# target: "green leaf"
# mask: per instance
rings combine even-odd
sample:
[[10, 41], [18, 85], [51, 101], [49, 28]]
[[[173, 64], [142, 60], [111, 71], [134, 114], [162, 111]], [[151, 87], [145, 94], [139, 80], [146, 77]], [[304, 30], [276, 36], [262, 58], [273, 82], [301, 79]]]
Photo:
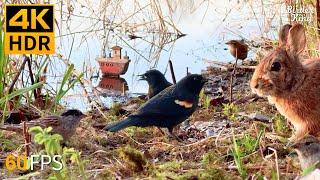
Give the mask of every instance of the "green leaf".
[[40, 134], [36, 134], [34, 137], [34, 141], [39, 144], [43, 144], [45, 140], [43, 134], [39, 133]]
[[45, 147], [46, 151], [49, 155], [53, 155], [54, 153], [54, 145], [52, 145], [52, 141], [54, 140], [50, 139], [47, 141], [46, 140]]
[[29, 129], [29, 133], [37, 134], [42, 133], [44, 133], [43, 129], [39, 126], [34, 126], [36, 127], [32, 127]]
[[313, 164], [315, 165], [311, 165], [311, 166], [304, 169], [303, 168], [302, 176], [305, 176], [312, 172], [316, 169], [316, 164], [318, 163]]
[[77, 154], [72, 154], [70, 158], [71, 162], [74, 163], [78, 162], [78, 158]]
[[9, 100], [10, 100], [15, 97], [18, 96], [22, 95], [23, 94], [33, 90], [41, 86], [42, 84], [43, 86], [43, 82], [39, 82], [39, 83], [34, 84], [28, 87], [19, 89], [1, 98], [0, 99], [0, 104], [2, 104]]
[[84, 73], [81, 73], [75, 80], [74, 79], [70, 85], [68, 85], [66, 90], [63, 90], [64, 86], [66, 85], [68, 81], [72, 76], [72, 74], [74, 70], [74, 66], [72, 63], [68, 68], [66, 72], [63, 77], [63, 81], [62, 79], [61, 84], [58, 91], [57, 91], [55, 99], [55, 103], [59, 103], [59, 102], [64, 95], [75, 85], [75, 83], [79, 82], [82, 77], [83, 77]]
[[57, 177], [53, 176], [51, 176], [47, 179], [50, 180], [58, 180]]
[[48, 133], [52, 131], [52, 127], [51, 126], [49, 127], [44, 129], [45, 133]]
[[63, 137], [59, 134], [54, 134], [50, 137], [52, 137], [52, 139], [57, 140], [55, 141], [59, 142], [63, 140]]
[[75, 150], [74, 148], [64, 148], [63, 150], [63, 154], [68, 155], [72, 154], [76, 151]]

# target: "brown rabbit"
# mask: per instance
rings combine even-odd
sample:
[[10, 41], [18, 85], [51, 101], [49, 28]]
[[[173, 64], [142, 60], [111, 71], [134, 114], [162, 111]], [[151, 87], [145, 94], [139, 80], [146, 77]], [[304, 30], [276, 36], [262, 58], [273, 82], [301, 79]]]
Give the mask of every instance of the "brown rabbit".
[[280, 113], [286, 117], [293, 125], [296, 131], [290, 140], [295, 140], [302, 137], [308, 133], [317, 136], [320, 132], [320, 59], [313, 59], [303, 60], [299, 56], [303, 51], [306, 45], [306, 35], [302, 24], [296, 24], [291, 27], [291, 25], [286, 25], [280, 30], [279, 37], [279, 47], [272, 51], [268, 56], [264, 58], [256, 68], [250, 83], [252, 91], [260, 96], [266, 96], [271, 104], [274, 104]]

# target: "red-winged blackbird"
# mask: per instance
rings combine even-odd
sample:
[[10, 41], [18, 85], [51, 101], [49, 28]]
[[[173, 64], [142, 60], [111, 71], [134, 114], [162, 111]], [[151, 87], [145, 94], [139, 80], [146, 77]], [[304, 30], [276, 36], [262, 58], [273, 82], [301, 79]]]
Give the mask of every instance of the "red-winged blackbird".
[[115, 132], [130, 126], [146, 127], [149, 126], [163, 127], [168, 128], [170, 134], [174, 136], [172, 133], [174, 127], [187, 119], [196, 109], [198, 105], [199, 98], [199, 94], [203, 86], [206, 81], [201, 75], [193, 74], [185, 77], [178, 82], [178, 83], [167, 88], [149, 100], [143, 105], [134, 113], [127, 118], [117, 123], [105, 127], [104, 130], [112, 132]]
[[[74, 133], [79, 124], [80, 120], [86, 116], [80, 111], [75, 109], [70, 109], [60, 115], [62, 116], [48, 116], [43, 118], [35, 119], [26, 123], [28, 127], [33, 126], [40, 126], [44, 128], [48, 127], [52, 127], [52, 132], [60, 134], [63, 138], [64, 141], [67, 141]], [[12, 125], [4, 125], [0, 127], [0, 129], [14, 131], [20, 133], [22, 133], [22, 124], [16, 124]]]
[[231, 40], [226, 43], [229, 47], [230, 53], [236, 58], [243, 60], [247, 58], [248, 50], [248, 45], [247, 45], [242, 41], [235, 40]]
[[149, 86], [148, 93], [148, 95], [149, 99], [156, 95], [163, 90], [168, 87], [172, 85], [171, 83], [167, 81], [165, 77], [160, 71], [156, 70], [150, 70], [145, 73], [141, 75], [138, 75], [141, 77], [140, 80], [146, 80]]

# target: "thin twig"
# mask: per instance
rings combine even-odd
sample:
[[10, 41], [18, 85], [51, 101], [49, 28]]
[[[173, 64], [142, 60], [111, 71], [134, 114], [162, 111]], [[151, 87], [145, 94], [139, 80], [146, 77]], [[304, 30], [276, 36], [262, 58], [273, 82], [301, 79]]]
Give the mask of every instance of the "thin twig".
[[28, 158], [29, 157], [30, 151], [30, 146], [29, 148], [30, 140], [30, 134], [28, 132], [28, 128], [26, 122], [27, 121], [23, 121], [23, 134], [25, 145], [25, 154]]
[[8, 93], [10, 94], [13, 90], [15, 84], [24, 68], [26, 63], [29, 58], [30, 57], [28, 57], [24, 55], [24, 59], [23, 62], [20, 67], [15, 77], [12, 81], [12, 82], [9, 87]]
[[277, 150], [273, 149], [275, 148], [268, 147], [268, 149], [272, 150], [274, 155], [275, 155], [275, 159], [277, 174], [277, 180], [281, 179], [280, 178], [280, 175], [278, 161]]
[[218, 146], [218, 141], [221, 135], [225, 128], [226, 127], [223, 127], [218, 134], [215, 140], [215, 144], [217, 148]]
[[[203, 59], [204, 62], [210, 65], [218, 66], [225, 69], [229, 71], [229, 70], [233, 70], [233, 65], [231, 64], [220, 62], [222, 60], [213, 60]], [[254, 71], [256, 67], [257, 66], [241, 65], [237, 65], [237, 69], [241, 69], [247, 71]]]
[[[31, 82], [31, 85], [34, 85], [35, 83], [33, 75], [31, 63], [31, 59], [29, 58], [27, 58], [29, 73], [30, 78]], [[33, 90], [34, 96], [34, 97], [36, 100], [38, 96], [37, 91], [36, 89]], [[30, 56], [31, 58], [33, 57], [31, 56]]]
[[237, 53], [237, 47], [236, 50], [236, 61], [235, 61], [233, 69], [230, 80], [230, 89], [229, 87], [230, 98], [229, 102], [232, 103], [233, 101], [233, 79], [235, 75], [236, 71], [238, 58]]

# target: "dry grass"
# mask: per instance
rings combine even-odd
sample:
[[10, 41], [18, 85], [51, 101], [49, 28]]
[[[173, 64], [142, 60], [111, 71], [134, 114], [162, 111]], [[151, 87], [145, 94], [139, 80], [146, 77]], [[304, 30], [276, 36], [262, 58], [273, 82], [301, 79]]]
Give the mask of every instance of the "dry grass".
[[[197, 122], [212, 122], [221, 127], [216, 136], [210, 137], [205, 137], [205, 133], [194, 129], [187, 132], [180, 130], [177, 132], [184, 142], [180, 143], [161, 134], [159, 130], [155, 128], [131, 128], [115, 133], [108, 133], [92, 127], [96, 123], [110, 123], [111, 119], [109, 120], [102, 117], [98, 118], [86, 118], [77, 130], [77, 134], [73, 138], [68, 146], [76, 148], [82, 152], [82, 160], [87, 160], [86, 167], [86, 173], [88, 177], [101, 179], [108, 178], [114, 178], [163, 179], [240, 179], [239, 173], [234, 160], [234, 151], [233, 136], [237, 139], [237, 143], [241, 152], [241, 161], [243, 165], [243, 169], [249, 177], [256, 179], [263, 177], [270, 179], [277, 179], [277, 171], [282, 179], [292, 179], [300, 174], [299, 164], [293, 150], [285, 147], [286, 142], [282, 141], [291, 134], [288, 131], [284, 137], [282, 133], [277, 133], [273, 123], [264, 123], [251, 120], [247, 118], [236, 115], [237, 119], [232, 121], [223, 113], [223, 106], [218, 106], [214, 107], [210, 106], [209, 109], [205, 109], [199, 108], [190, 119], [191, 125]], [[255, 102], [247, 102], [238, 106], [240, 111], [249, 114], [258, 110], [263, 114], [273, 118], [277, 111], [262, 98]], [[9, 139], [14, 144], [18, 145], [23, 143], [22, 139], [15, 134], [7, 132], [2, 132], [5, 136], [2, 138]], [[19, 152], [19, 148], [15, 147], [11, 149], [8, 147], [1, 150], [4, 158], [8, 153]], [[0, 176], [5, 177], [13, 177], [18, 174], [7, 174], [8, 172], [3, 169], [0, 171], [7, 173]], [[261, 137], [256, 147], [251, 148], [252, 142], [258, 139], [260, 133]], [[241, 91], [246, 91], [247, 86], [245, 85]], [[227, 122], [227, 124], [220, 123], [223, 121]], [[42, 178], [47, 173], [42, 173]], [[116, 118], [122, 119], [121, 115]], [[73, 165], [69, 164], [71, 170]]]

